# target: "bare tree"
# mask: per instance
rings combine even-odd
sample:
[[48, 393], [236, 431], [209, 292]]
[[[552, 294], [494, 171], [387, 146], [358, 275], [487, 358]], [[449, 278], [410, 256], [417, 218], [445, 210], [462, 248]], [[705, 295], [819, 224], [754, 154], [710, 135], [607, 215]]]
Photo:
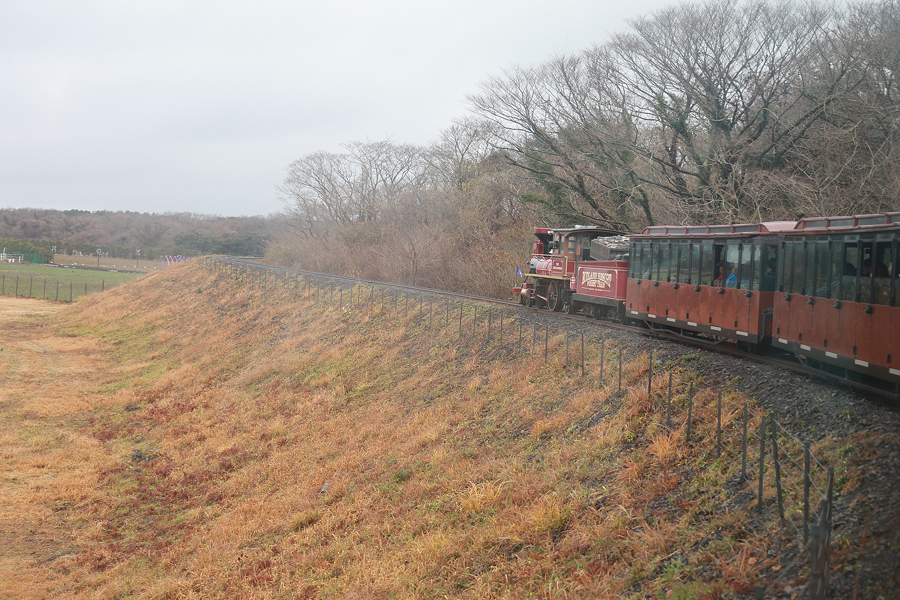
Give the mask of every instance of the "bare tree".
[[[622, 208], [634, 198], [644, 199], [632, 162], [633, 154], [624, 150], [622, 143], [631, 139], [628, 115], [621, 114], [622, 106], [596, 74], [604, 66], [596, 57], [559, 57], [537, 68], [515, 68], [482, 84], [480, 94], [469, 97], [472, 110], [494, 126], [493, 145], [511, 165], [519, 169], [542, 188], [542, 194], [532, 194], [524, 198], [538, 203], [564, 221], [587, 221], [625, 229], [629, 220]], [[647, 210], [644, 217], [652, 223], [652, 217]]]
[[317, 152], [296, 160], [287, 168], [288, 174], [277, 189], [290, 214], [295, 217], [295, 226], [306, 235], [316, 235], [318, 225], [329, 222], [345, 223], [377, 220], [382, 211], [396, 201], [397, 197], [406, 190], [420, 185], [423, 180], [426, 166], [421, 149], [412, 145], [400, 145], [387, 141], [374, 142], [353, 142], [345, 145], [345, 153]]
[[[820, 88], [807, 77], [806, 68], [815, 61], [819, 33], [832, 22], [834, 13], [830, 6], [811, 2], [800, 5], [787, 1], [748, 0], [707, 0], [702, 3], [677, 5], [632, 22], [630, 31], [616, 36], [611, 47], [620, 68], [618, 78], [628, 87], [633, 105], [631, 112], [653, 131], [653, 143], [639, 145], [635, 150], [644, 156], [656, 171], [653, 181], [668, 197], [686, 203], [691, 220], [741, 220], [765, 211], [746, 190], [748, 172], [773, 168], [783, 160], [785, 150], [802, 137], [825, 112], [843, 75], [839, 73], [831, 88]], [[803, 101], [810, 93], [812, 87], [821, 100], [814, 104]]]

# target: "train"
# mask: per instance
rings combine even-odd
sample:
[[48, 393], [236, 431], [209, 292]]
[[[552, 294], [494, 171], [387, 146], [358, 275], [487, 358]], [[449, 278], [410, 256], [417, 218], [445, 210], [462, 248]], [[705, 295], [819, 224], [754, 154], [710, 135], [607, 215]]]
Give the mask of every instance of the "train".
[[536, 228], [532, 256], [513, 291], [521, 304], [624, 323], [636, 323], [676, 335], [736, 345], [742, 351], [757, 353], [767, 349], [780, 349], [805, 364], [847, 378], [873, 378], [896, 391], [900, 390], [900, 287], [897, 276], [900, 254], [900, 211], [877, 214], [803, 218], [799, 220], [725, 225], [685, 226], [648, 226], [639, 235], [595, 227]]

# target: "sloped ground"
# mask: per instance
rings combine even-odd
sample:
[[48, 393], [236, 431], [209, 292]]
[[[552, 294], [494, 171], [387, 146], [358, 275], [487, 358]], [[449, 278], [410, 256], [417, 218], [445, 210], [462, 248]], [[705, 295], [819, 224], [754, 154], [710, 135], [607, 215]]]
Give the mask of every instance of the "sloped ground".
[[[550, 339], [550, 361], [517, 349], [512, 335], [502, 343], [481, 329], [472, 334], [391, 305], [362, 308], [271, 287], [263, 290], [183, 264], [85, 300], [54, 315], [19, 315], [0, 335], [3, 386], [0, 482], [0, 598], [132, 598], [641, 597], [707, 598], [747, 596], [758, 583], [789, 598], [805, 582], [802, 571], [777, 580], [790, 550], [770, 508], [762, 518], [752, 512], [754, 491], [734, 482], [734, 449], [720, 462], [710, 450], [715, 428], [697, 424], [692, 444], [684, 444], [684, 430], [665, 428], [656, 400], [646, 395], [647, 340], [612, 335], [604, 356], [612, 365], [624, 352], [627, 393], [565, 365], [564, 341]], [[867, 552], [894, 543], [896, 510], [876, 510], [868, 496], [880, 497], [866, 463], [871, 451], [896, 456], [898, 433], [880, 421], [875, 437], [860, 431], [818, 436], [814, 450], [844, 474], [842, 518], [850, 535], [837, 541], [835, 580], [859, 598], [890, 594], [892, 571], [868, 569]], [[724, 396], [733, 434], [742, 388], [756, 370], [734, 376], [731, 362], [684, 360], [687, 348], [657, 345], [655, 358], [676, 376], [675, 406], [684, 408], [687, 383], [709, 377], [733, 384]], [[879, 530], [856, 509], [871, 505]]]

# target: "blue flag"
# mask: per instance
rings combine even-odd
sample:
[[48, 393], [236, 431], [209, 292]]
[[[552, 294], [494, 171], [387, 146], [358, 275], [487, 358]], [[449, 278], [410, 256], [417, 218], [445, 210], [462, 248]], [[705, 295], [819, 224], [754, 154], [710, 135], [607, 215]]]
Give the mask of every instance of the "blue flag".
[[519, 266], [517, 266], [516, 269], [517, 276], [522, 277], [522, 272]]

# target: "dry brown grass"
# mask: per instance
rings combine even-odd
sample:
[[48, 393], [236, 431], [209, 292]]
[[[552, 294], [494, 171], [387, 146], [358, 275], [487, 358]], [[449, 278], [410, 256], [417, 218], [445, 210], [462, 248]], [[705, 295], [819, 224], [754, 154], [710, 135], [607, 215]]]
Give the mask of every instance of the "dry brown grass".
[[[710, 532], [690, 516], [718, 499], [698, 492], [677, 471], [702, 453], [659, 427], [659, 414], [640, 379], [648, 367], [645, 355], [625, 365], [635, 389], [621, 396], [564, 365], [565, 340], [551, 338], [552, 360], [496, 350], [482, 332], [458, 334], [458, 322], [418, 318], [418, 303], [403, 320], [404, 304], [367, 307], [326, 305], [273, 286], [264, 290], [184, 264], [84, 300], [55, 314], [14, 317], [15, 326], [2, 328], [0, 419], [0, 598], [412, 598], [605, 597], [663, 590], [657, 567], [679, 548], [686, 553]], [[747, 585], [756, 575], [745, 563], [729, 581]], [[693, 567], [733, 556], [707, 551]], [[662, 498], [674, 508], [662, 514], [656, 508]]]

